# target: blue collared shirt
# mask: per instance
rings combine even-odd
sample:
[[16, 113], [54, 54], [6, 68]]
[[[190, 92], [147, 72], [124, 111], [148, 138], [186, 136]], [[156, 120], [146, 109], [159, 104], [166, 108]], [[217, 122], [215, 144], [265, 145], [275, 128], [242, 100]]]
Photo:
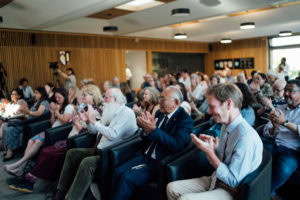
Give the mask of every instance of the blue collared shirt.
[[[300, 105], [299, 105], [294, 109], [290, 109], [288, 105], [286, 104], [284, 105], [278, 106], [277, 109], [280, 109], [283, 113], [285, 117], [285, 119], [292, 123], [296, 124], [298, 129], [298, 135], [292, 133], [292, 131], [287, 128], [283, 126], [279, 126], [279, 128], [275, 130], [274, 137], [275, 135], [275, 141], [277, 145], [280, 145], [286, 147], [290, 149], [293, 149], [297, 151], [300, 151]], [[272, 137], [269, 133], [269, 129], [273, 127], [273, 126], [270, 120], [264, 128], [264, 136], [267, 137]]]
[[225, 154], [221, 163], [218, 167], [216, 171], [217, 178], [229, 186], [233, 188], [237, 187], [241, 180], [256, 169], [257, 169], [260, 164], [262, 160], [263, 150], [263, 145], [261, 139], [257, 133], [241, 115], [240, 115], [235, 119], [226, 127], [226, 125], [222, 125], [220, 138], [219, 143], [217, 150], [217, 155], [220, 159], [222, 148], [221, 142], [225, 134], [228, 133], [227, 140], [225, 147]]

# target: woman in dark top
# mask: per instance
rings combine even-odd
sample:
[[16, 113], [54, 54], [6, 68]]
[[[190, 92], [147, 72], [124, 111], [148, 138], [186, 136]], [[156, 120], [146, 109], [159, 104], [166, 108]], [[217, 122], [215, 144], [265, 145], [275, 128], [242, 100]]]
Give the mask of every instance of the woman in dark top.
[[44, 85], [46, 91], [48, 95], [48, 97], [49, 103], [54, 102], [52, 103], [56, 103], [54, 92], [55, 88], [53, 84], [51, 83], [47, 83], [46, 85], [45, 83], [45, 87]]
[[134, 101], [134, 99], [129, 86], [127, 82], [121, 82], [120, 85], [120, 89], [125, 97], [126, 97], [127, 103], [130, 103]]

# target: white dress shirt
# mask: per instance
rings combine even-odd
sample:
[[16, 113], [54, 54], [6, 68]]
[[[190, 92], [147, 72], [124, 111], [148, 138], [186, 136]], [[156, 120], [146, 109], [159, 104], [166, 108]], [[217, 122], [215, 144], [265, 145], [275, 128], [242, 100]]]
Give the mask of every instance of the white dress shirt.
[[89, 131], [94, 132], [93, 129], [97, 131], [98, 133], [103, 135], [97, 147], [99, 149], [106, 147], [125, 139], [133, 135], [137, 129], [138, 127], [137, 128], [136, 118], [134, 113], [133, 110], [124, 105], [121, 105], [114, 114], [114, 116], [112, 120], [108, 126], [101, 124], [98, 120], [93, 126], [90, 122], [88, 129], [89, 127]]
[[[275, 139], [275, 143], [279, 146], [280, 145], [298, 151], [300, 151], [300, 105], [298, 105], [295, 109], [291, 110], [287, 104], [283, 105], [279, 105], [276, 109], [280, 109], [283, 113], [285, 117], [285, 119], [292, 123], [297, 125], [298, 131], [298, 135], [292, 133], [292, 131], [287, 128], [283, 126], [279, 126], [275, 131], [274, 135]], [[264, 136], [267, 137], [274, 137], [269, 134], [269, 129], [273, 127], [273, 126], [270, 120], [265, 126], [264, 129]]]

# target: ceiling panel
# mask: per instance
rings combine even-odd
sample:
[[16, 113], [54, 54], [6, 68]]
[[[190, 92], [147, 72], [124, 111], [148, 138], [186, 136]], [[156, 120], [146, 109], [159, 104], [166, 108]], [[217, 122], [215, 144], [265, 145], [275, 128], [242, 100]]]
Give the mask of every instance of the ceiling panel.
[[109, 20], [107, 19], [112, 19], [118, 17], [132, 13], [133, 11], [124, 10], [122, 9], [113, 8], [100, 12], [96, 13], [89, 16], [87, 17], [94, 18], [105, 19]]

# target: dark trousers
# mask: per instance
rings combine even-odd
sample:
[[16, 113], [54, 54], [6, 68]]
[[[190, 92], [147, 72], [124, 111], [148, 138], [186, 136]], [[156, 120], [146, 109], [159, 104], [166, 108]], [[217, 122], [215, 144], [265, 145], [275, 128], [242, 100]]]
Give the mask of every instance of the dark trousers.
[[[141, 155], [133, 158], [116, 169], [113, 175], [113, 200], [127, 200], [131, 197], [134, 190], [137, 186], [140, 186], [145, 184], [156, 179], [158, 175], [157, 161], [148, 158], [143, 155]], [[133, 169], [131, 168], [139, 165], [141, 164], [145, 164], [145, 166], [141, 168], [137, 169]]]
[[272, 177], [271, 190], [271, 194], [274, 195], [276, 194], [276, 190], [282, 186], [299, 166], [300, 160], [300, 152], [297, 151], [292, 149], [287, 148], [283, 146], [278, 146], [274, 143], [265, 140], [264, 143], [266, 147], [272, 154], [273, 159], [272, 166]]
[[57, 188], [62, 191], [67, 193], [65, 200], [79, 200], [84, 198], [84, 196], [93, 180], [95, 172], [99, 164], [100, 160], [100, 155], [95, 148], [79, 148], [75, 149], [70, 149], [67, 153], [62, 171], [60, 177]]

